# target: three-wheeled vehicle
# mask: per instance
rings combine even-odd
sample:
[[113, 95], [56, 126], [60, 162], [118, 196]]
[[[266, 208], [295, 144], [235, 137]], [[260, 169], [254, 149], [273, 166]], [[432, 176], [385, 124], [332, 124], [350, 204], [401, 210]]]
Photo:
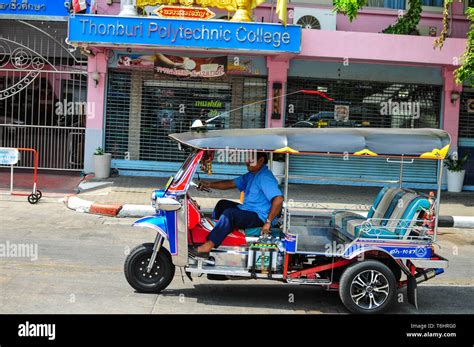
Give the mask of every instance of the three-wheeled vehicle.
[[[182, 267], [189, 278], [193, 275], [207, 274], [208, 279], [265, 279], [292, 284], [321, 286], [329, 290], [338, 290], [342, 301], [349, 311], [356, 313], [379, 313], [385, 311], [394, 300], [397, 289], [407, 287], [407, 300], [417, 307], [416, 290], [417, 284], [441, 274], [448, 266], [448, 261], [435, 253], [442, 177], [442, 161], [449, 151], [450, 137], [445, 131], [434, 129], [324, 128], [316, 129], [276, 128], [262, 129], [195, 131], [169, 135], [173, 139], [190, 150], [190, 154], [175, 176], [171, 178], [163, 189], [153, 191], [151, 199], [157, 214], [137, 220], [133, 226], [149, 228], [156, 232], [155, 243], [145, 243], [133, 249], [126, 259], [124, 268], [126, 278], [130, 285], [139, 292], [157, 293], [165, 289], [173, 279], [176, 265]], [[210, 173], [215, 154], [230, 149], [236, 151], [264, 151], [269, 153], [271, 168], [273, 153], [282, 153], [286, 159], [283, 187], [284, 201], [282, 214], [271, 236], [260, 236], [260, 229], [235, 230], [229, 234], [221, 246], [211, 251], [209, 260], [197, 260], [188, 255], [188, 247], [204, 243], [215, 222], [201, 212], [197, 203], [189, 194], [190, 186], [197, 186], [193, 179], [197, 169]], [[293, 213], [288, 200], [288, 181], [293, 177], [289, 169], [290, 156], [339, 156], [341, 161], [356, 157], [364, 158], [377, 157], [387, 162], [400, 164], [399, 178], [381, 189], [366, 215], [354, 212], [334, 210], [329, 213], [304, 216]], [[402, 186], [404, 165], [414, 160], [435, 160], [438, 168], [438, 191], [425, 194]], [[169, 248], [163, 247], [164, 240], [168, 240]]]

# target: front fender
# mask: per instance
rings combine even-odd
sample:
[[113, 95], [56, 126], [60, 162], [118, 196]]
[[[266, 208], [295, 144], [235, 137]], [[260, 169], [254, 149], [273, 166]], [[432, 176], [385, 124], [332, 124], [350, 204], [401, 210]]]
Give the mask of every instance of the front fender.
[[144, 217], [134, 222], [132, 226], [137, 227], [151, 228], [159, 233], [166, 239], [169, 241], [170, 251], [171, 255], [177, 255], [177, 239], [176, 216], [176, 211], [167, 211], [159, 214], [155, 214], [151, 216]]
[[150, 216], [144, 217], [134, 222], [132, 226], [135, 227], [139, 227], [150, 228], [156, 231], [161, 234], [161, 235], [167, 239], [168, 239], [168, 235], [166, 223], [166, 219], [162, 216], [158, 215], [154, 215]]

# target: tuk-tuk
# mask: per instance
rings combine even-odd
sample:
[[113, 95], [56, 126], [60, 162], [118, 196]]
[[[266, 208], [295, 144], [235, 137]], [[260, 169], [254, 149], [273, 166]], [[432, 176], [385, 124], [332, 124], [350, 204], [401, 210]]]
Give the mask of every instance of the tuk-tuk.
[[[442, 160], [447, 156], [451, 139], [446, 131], [435, 129], [335, 128], [268, 128], [260, 129], [194, 131], [170, 135], [180, 146], [190, 150], [190, 154], [177, 172], [162, 189], [153, 191], [151, 198], [156, 211], [154, 215], [138, 219], [133, 226], [149, 228], [156, 232], [155, 243], [145, 243], [133, 249], [126, 259], [124, 269], [126, 278], [130, 285], [139, 292], [157, 293], [165, 289], [173, 279], [176, 266], [182, 267], [187, 276], [206, 274], [209, 279], [265, 279], [291, 284], [321, 286], [329, 290], [337, 290], [344, 305], [352, 313], [382, 313], [393, 303], [397, 289], [407, 287], [407, 301], [417, 307], [416, 289], [418, 284], [441, 274], [448, 266], [448, 260], [435, 253], [442, 178]], [[235, 230], [229, 234], [221, 246], [211, 251], [209, 260], [197, 259], [188, 255], [188, 247], [203, 244], [216, 222], [201, 212], [199, 206], [189, 193], [190, 187], [199, 185], [192, 180], [198, 168], [208, 175], [212, 170], [212, 162], [217, 152], [230, 150], [239, 152], [258, 151], [266, 152], [270, 155], [269, 165], [271, 169], [273, 154], [283, 154], [285, 161], [283, 186], [284, 198], [283, 208], [279, 222], [272, 230], [271, 235], [260, 236], [260, 230]], [[334, 210], [322, 215], [293, 216], [288, 199], [288, 187], [292, 174], [289, 169], [290, 156], [338, 156], [342, 161], [352, 157], [367, 158], [377, 157], [392, 163], [400, 163], [399, 176], [394, 184], [385, 185], [374, 198], [373, 204], [366, 215], [351, 211]], [[437, 192], [421, 193], [403, 186], [403, 167], [414, 160], [431, 160], [437, 162]], [[168, 249], [162, 244], [168, 240]]]

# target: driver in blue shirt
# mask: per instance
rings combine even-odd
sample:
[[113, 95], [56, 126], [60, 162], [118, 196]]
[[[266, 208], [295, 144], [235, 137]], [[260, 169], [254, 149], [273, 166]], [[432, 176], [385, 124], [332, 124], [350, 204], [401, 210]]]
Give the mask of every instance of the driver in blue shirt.
[[197, 248], [189, 250], [190, 255], [196, 258], [200, 258], [205, 259], [209, 258], [209, 252], [220, 245], [228, 234], [237, 228], [249, 228], [262, 227], [261, 235], [270, 233], [270, 228], [274, 223], [276, 218], [281, 212], [283, 204], [283, 195], [278, 187], [278, 183], [272, 172], [267, 168], [268, 158], [266, 152], [258, 152], [256, 156], [256, 160], [246, 162], [247, 168], [249, 172], [235, 179], [214, 182], [204, 181], [200, 182], [200, 188], [211, 188], [224, 190], [235, 188], [244, 193], [244, 199], [243, 204], [227, 200], [220, 200], [217, 204], [213, 212], [213, 218], [218, 220], [208, 237], [206, 242]]

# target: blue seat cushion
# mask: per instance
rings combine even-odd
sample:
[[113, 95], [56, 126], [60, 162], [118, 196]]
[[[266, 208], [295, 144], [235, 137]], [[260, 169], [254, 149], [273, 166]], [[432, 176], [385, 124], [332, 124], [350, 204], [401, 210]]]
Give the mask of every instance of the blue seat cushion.
[[331, 225], [337, 227], [344, 229], [346, 229], [348, 221], [356, 219], [357, 220], [364, 220], [367, 218], [363, 216], [354, 212], [347, 211], [341, 210], [337, 210], [332, 212]]

